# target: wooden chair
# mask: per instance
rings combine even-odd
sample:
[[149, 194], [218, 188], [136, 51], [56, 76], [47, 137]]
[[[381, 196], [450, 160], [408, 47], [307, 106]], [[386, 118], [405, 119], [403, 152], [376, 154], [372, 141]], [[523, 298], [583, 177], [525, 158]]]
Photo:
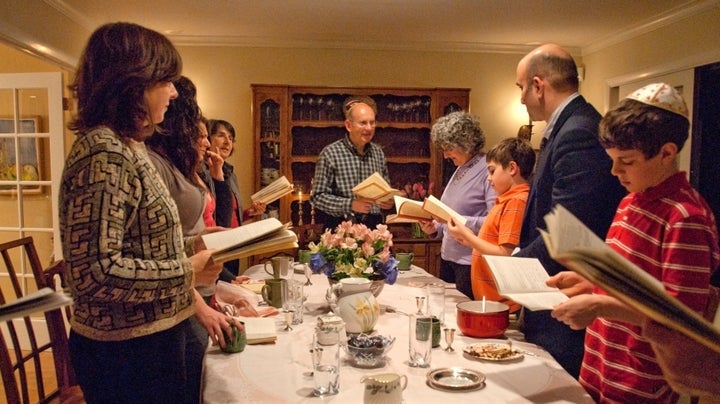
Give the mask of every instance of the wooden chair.
[[[53, 402], [84, 403], [81, 391], [77, 385], [74, 372], [70, 362], [67, 330], [65, 324], [65, 317], [63, 309], [55, 309], [43, 313], [50, 341], [43, 344], [38, 338], [42, 325], [28, 317], [5, 322], [6, 329], [0, 329], [0, 369], [6, 397], [8, 403], [31, 403], [30, 391], [37, 392], [33, 402], [48, 403]], [[23, 296], [22, 279], [18, 272], [24, 260], [32, 270], [37, 289], [48, 287], [55, 289], [55, 275], [64, 279], [64, 261], [58, 261], [44, 272], [31, 236], [0, 244], [0, 252], [8, 278], [0, 283], [0, 305]], [[53, 359], [55, 378], [47, 377], [50, 370], [41, 360], [41, 353], [44, 357], [51, 353]]]

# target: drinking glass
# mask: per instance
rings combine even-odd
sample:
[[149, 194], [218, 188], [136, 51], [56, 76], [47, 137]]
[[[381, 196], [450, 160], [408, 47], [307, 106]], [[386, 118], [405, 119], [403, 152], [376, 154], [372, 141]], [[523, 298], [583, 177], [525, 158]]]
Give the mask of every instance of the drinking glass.
[[427, 295], [428, 315], [434, 316], [440, 320], [440, 324], [444, 324], [445, 298], [445, 286], [443, 283], [435, 282], [433, 283], [429, 283], [425, 286]]
[[[339, 392], [339, 386], [340, 354], [339, 333], [335, 332], [330, 336], [325, 334], [324, 337], [324, 345], [320, 345], [317, 340], [317, 335], [314, 336], [313, 345], [311, 353], [313, 368], [313, 377], [314, 385], [313, 394], [316, 396], [325, 396], [334, 395]], [[332, 337], [330, 341], [327, 338]], [[325, 344], [327, 342], [332, 342], [328, 344]]]
[[409, 366], [413, 367], [426, 368], [430, 366], [432, 349], [432, 317], [428, 315], [422, 315], [414, 314], [409, 316]]
[[289, 311], [293, 313], [292, 321], [292, 325], [302, 324], [303, 320], [303, 310], [304, 288], [304, 282], [299, 280], [288, 280], [287, 287], [285, 290], [286, 294], [283, 298], [283, 308], [285, 311]]

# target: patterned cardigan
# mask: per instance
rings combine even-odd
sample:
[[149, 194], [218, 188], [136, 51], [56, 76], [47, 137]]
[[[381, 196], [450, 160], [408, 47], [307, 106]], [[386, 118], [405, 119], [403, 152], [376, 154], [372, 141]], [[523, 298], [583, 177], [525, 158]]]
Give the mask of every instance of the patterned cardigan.
[[194, 314], [192, 286], [193, 280], [192, 265], [185, 254], [182, 233], [176, 205], [148, 158], [144, 143], [121, 139], [110, 128], [100, 127], [78, 136], [66, 161], [59, 195], [61, 239], [64, 258], [68, 266], [68, 279], [74, 301], [74, 314], [70, 324], [74, 331], [89, 338], [104, 341], [126, 340], [168, 329]]

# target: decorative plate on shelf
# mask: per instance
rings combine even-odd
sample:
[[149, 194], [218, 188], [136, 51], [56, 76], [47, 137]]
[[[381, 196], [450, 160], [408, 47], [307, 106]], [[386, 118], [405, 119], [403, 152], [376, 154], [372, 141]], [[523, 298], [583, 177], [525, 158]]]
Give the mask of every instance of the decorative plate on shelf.
[[450, 367], [448, 368], [441, 368], [432, 370], [427, 373], [427, 384], [432, 388], [448, 391], [471, 391], [479, 389], [485, 386], [485, 381], [486, 377], [483, 373], [470, 369], [458, 367]]
[[511, 361], [518, 360], [524, 357], [523, 352], [514, 349], [507, 344], [499, 343], [478, 343], [469, 345], [463, 348], [463, 352], [472, 358], [493, 361]]

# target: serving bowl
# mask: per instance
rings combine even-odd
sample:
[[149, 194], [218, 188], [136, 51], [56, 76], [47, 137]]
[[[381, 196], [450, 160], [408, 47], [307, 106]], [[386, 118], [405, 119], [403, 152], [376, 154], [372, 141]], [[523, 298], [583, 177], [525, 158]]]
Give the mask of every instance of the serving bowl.
[[361, 334], [351, 336], [344, 348], [349, 357], [351, 366], [363, 368], [375, 368], [384, 366], [387, 358], [387, 353], [393, 346], [395, 338], [380, 336], [382, 335], [374, 335]]
[[457, 314], [457, 321], [458, 327], [463, 334], [468, 336], [482, 338], [493, 338], [502, 336], [508, 327], [509, 321], [509, 306], [503, 303], [492, 301], [467, 301], [456, 304]]

